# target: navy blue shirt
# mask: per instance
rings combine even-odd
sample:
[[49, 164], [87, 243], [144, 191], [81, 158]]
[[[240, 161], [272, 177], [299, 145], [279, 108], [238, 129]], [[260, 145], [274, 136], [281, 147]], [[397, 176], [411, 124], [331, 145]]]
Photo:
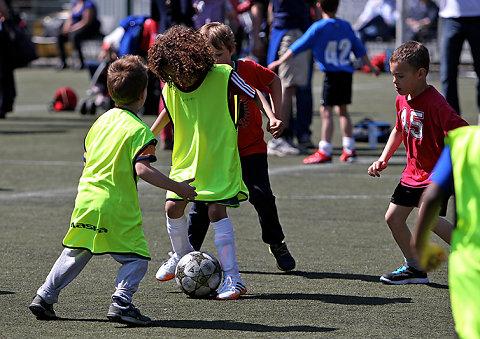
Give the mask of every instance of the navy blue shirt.
[[311, 23], [309, 12], [309, 8], [304, 0], [271, 0], [272, 4], [272, 8], [274, 15], [272, 27], [278, 29], [293, 29], [297, 28], [303, 31], [307, 30]]

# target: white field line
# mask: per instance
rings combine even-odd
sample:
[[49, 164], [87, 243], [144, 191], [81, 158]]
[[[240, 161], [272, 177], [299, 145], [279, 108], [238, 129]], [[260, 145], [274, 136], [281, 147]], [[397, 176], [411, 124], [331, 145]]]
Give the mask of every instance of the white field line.
[[[0, 191], [0, 200], [19, 200], [29, 198], [74, 198], [77, 191], [77, 186], [71, 186], [58, 189], [21, 192]], [[334, 163], [330, 164], [314, 165], [301, 165], [274, 167], [269, 170], [270, 176], [290, 174], [296, 176], [301, 175], [302, 172], [311, 171], [323, 172], [329, 171], [321, 174], [322, 177], [343, 177], [345, 174], [332, 172], [332, 169], [351, 165], [343, 163]], [[326, 199], [330, 200], [341, 199], [385, 199], [391, 197], [383, 195], [285, 195], [275, 197], [284, 200], [319, 200]], [[36, 166], [56, 166], [79, 167], [84, 165], [81, 162], [63, 161], [40, 161], [30, 160], [0, 159], [0, 164]], [[365, 174], [347, 174], [350, 177], [368, 180], [375, 180], [367, 175], [365, 166]], [[356, 163], [364, 164], [367, 166], [377, 158], [363, 158]], [[138, 186], [140, 190], [144, 188], [148, 189], [151, 186], [145, 182], [140, 180]], [[154, 166], [164, 173], [169, 172], [170, 166]], [[382, 177], [387, 179], [399, 179], [399, 175], [394, 175], [382, 174]], [[143, 197], [153, 196], [158, 196], [158, 194], [153, 194], [148, 192], [141, 193]], [[390, 161], [400, 163], [401, 159], [393, 159]]]

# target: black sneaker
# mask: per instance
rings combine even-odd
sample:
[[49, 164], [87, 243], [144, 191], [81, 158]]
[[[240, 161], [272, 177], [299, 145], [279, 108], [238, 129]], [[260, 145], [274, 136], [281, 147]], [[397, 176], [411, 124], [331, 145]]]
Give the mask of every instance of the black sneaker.
[[112, 303], [107, 314], [107, 317], [110, 321], [124, 323], [124, 324], [142, 326], [147, 326], [151, 324], [151, 320], [148, 316], [143, 316], [137, 308], [132, 304], [127, 308], [125, 309], [119, 307]]
[[401, 285], [404, 284], [426, 284], [430, 282], [426, 273], [409, 266], [405, 265], [390, 273], [384, 274], [380, 277], [380, 281], [389, 284]]
[[283, 242], [279, 244], [272, 244], [269, 246], [269, 250], [271, 254], [275, 257], [277, 264], [277, 266], [280, 270], [285, 271], [289, 271], [294, 269], [295, 267], [295, 261], [293, 257], [291, 255], [289, 251], [285, 242]]
[[42, 297], [38, 295], [36, 295], [32, 302], [29, 306], [30, 311], [40, 320], [53, 320], [57, 319], [57, 317], [53, 308], [53, 304], [50, 304], [44, 301]]

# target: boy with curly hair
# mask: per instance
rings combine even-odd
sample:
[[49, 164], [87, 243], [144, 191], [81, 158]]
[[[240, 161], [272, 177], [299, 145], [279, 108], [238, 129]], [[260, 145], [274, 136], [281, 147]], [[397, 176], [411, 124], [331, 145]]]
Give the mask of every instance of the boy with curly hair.
[[40, 319], [50, 320], [57, 319], [52, 304], [58, 302], [59, 293], [81, 272], [93, 255], [109, 254], [122, 265], [118, 271], [115, 291], [112, 296], [112, 303], [107, 314], [108, 320], [134, 325], [150, 325], [150, 318], [142, 315], [132, 302], [132, 297], [146, 273], [150, 256], [142, 227], [142, 219], [137, 190], [138, 177], [155, 186], [174, 191], [183, 199], [194, 199], [196, 189], [188, 184], [194, 179], [183, 180], [179, 183], [168, 178], [149, 164], [156, 161], [155, 152], [156, 139], [148, 127], [136, 114], [145, 103], [148, 76], [147, 67], [139, 56], [127, 55], [113, 62], [108, 68], [107, 87], [116, 107], [104, 113], [91, 127], [85, 139], [84, 169], [79, 184], [69, 229], [63, 241], [64, 250], [53, 266], [43, 285], [37, 290], [37, 294], [29, 306], [32, 313]]
[[[242, 78], [228, 65], [215, 65], [212, 50], [199, 32], [182, 26], [173, 26], [165, 34], [159, 35], [149, 51], [148, 58], [151, 70], [165, 83], [162, 96], [166, 106], [151, 128], [155, 135], [171, 120], [174, 128], [174, 144], [172, 156], [172, 166], [169, 177], [174, 180], [193, 176], [198, 195], [195, 201], [205, 202], [208, 206], [208, 215], [215, 232], [215, 243], [224, 274], [224, 280], [217, 293], [216, 299], [236, 299], [246, 292], [246, 287], [240, 276], [236, 257], [233, 227], [225, 207], [239, 207], [239, 202], [248, 199], [248, 191], [242, 180], [242, 173], [238, 150], [236, 126], [238, 119], [234, 95], [242, 96], [254, 100], [263, 112], [263, 106], [256, 91], [244, 82]], [[188, 238], [187, 219], [184, 213], [187, 203], [172, 191], [168, 191], [165, 207], [168, 231], [174, 252], [161, 266], [155, 277], [161, 281], [173, 279], [176, 265], [181, 257], [193, 250]], [[273, 131], [274, 137], [279, 131]]]

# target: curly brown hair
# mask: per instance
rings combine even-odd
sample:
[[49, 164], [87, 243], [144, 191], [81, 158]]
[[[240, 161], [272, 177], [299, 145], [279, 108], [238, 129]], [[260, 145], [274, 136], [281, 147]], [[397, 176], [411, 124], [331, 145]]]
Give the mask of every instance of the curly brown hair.
[[137, 101], [147, 86], [148, 78], [148, 68], [144, 61], [144, 59], [136, 55], [126, 55], [112, 62], [108, 68], [107, 77], [107, 87], [113, 101], [118, 105], [124, 105], [131, 104]]
[[148, 56], [149, 66], [152, 72], [156, 74], [162, 81], [173, 84], [182, 88], [188, 87], [192, 84], [201, 79], [210, 71], [214, 63], [213, 53], [208, 44], [199, 32], [193, 29], [177, 25], [157, 37], [154, 43], [150, 48], [148, 52]]

